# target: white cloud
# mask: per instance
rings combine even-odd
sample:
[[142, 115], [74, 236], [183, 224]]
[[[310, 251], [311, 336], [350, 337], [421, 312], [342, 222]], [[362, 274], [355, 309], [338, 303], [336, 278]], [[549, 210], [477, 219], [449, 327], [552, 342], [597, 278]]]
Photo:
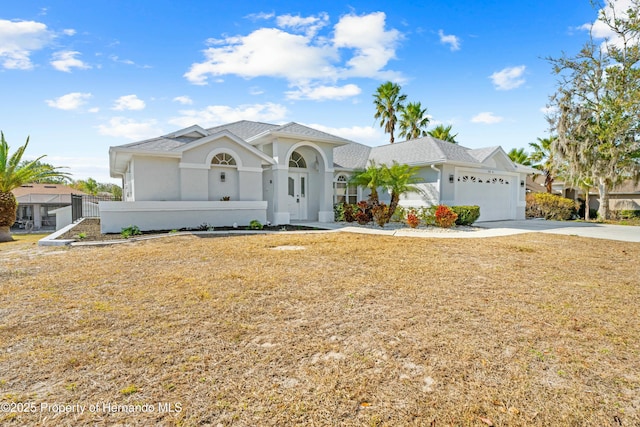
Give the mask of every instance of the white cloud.
[[329, 16], [325, 13], [321, 13], [318, 17], [314, 16], [304, 17], [288, 15], [281, 15], [276, 18], [277, 25], [281, 28], [289, 28], [296, 32], [301, 32], [311, 37], [315, 35], [319, 30], [327, 25], [329, 21]]
[[193, 104], [193, 100], [190, 97], [186, 96], [178, 96], [172, 99], [174, 100], [172, 101], [177, 102], [183, 105], [191, 105]]
[[[315, 82], [334, 82], [338, 79], [352, 77], [399, 78], [397, 73], [383, 69], [395, 55], [395, 49], [402, 35], [396, 30], [385, 30], [386, 15], [382, 11], [361, 16], [344, 15], [334, 27], [333, 39], [315, 34], [328, 22], [328, 16], [322, 14], [318, 17], [294, 17], [287, 14], [276, 19], [282, 27], [305, 32], [304, 35], [285, 31], [279, 28], [261, 28], [247, 35], [208, 40], [210, 47], [203, 51], [206, 60], [192, 65], [183, 76], [193, 84], [206, 85], [210, 76], [236, 75], [247, 79], [262, 76], [286, 79], [292, 86], [309, 85]], [[343, 56], [347, 62], [340, 63]]]
[[520, 86], [525, 83], [525, 79], [522, 76], [527, 68], [523, 65], [520, 66], [503, 68], [503, 70], [493, 73], [490, 77], [494, 84], [498, 90], [509, 90], [514, 89]]
[[116, 100], [112, 109], [113, 110], [121, 111], [126, 110], [140, 110], [144, 109], [146, 105], [144, 101], [140, 99], [134, 94], [130, 95], [122, 96]]
[[371, 146], [380, 145], [380, 143], [388, 141], [388, 137], [383, 134], [379, 127], [362, 126], [344, 127], [338, 128], [334, 127], [330, 127], [318, 124], [307, 124], [306, 126], [350, 140]]
[[64, 29], [62, 33], [68, 36], [72, 36], [76, 34], [76, 30], [74, 29]]
[[44, 101], [51, 107], [63, 110], [75, 110], [82, 106], [82, 105], [86, 104], [87, 100], [92, 97], [92, 93], [86, 93], [74, 92], [59, 97], [52, 100], [48, 100]]
[[326, 100], [340, 100], [359, 95], [361, 93], [361, 89], [356, 84], [348, 84], [343, 86], [320, 86], [312, 87], [304, 86], [299, 88], [298, 90], [286, 92], [287, 99], [302, 100], [302, 99], [319, 101]]
[[391, 59], [395, 58], [395, 49], [401, 37], [400, 32], [394, 29], [385, 31], [386, 14], [382, 12], [376, 12], [364, 16], [349, 15], [343, 16], [335, 26], [334, 45], [339, 48], [350, 48], [355, 50], [355, 55], [346, 63], [350, 67], [346, 72], [347, 76], [358, 77], [382, 77], [381, 71]]
[[278, 29], [264, 28], [255, 31], [247, 36], [239, 37], [230, 37], [218, 42], [223, 47], [210, 47], [204, 51], [205, 61], [201, 63], [194, 63], [188, 72], [184, 75], [191, 83], [201, 85], [207, 84], [208, 75], [219, 76], [229, 74], [237, 75], [246, 78], [252, 78], [260, 76], [279, 77], [294, 81], [323, 78], [329, 74], [335, 75], [335, 71], [330, 64], [330, 60], [335, 56], [335, 52], [327, 47], [310, 46], [310, 40], [305, 36], [291, 34]]
[[4, 68], [26, 70], [34, 68], [30, 58], [31, 53], [43, 48], [52, 41], [55, 36], [52, 32], [48, 30], [45, 24], [33, 21], [12, 21], [0, 19], [0, 59]]
[[476, 123], [491, 124], [495, 124], [503, 121], [503, 117], [497, 116], [493, 114], [495, 113], [489, 112], [482, 112], [474, 116], [471, 120], [471, 122]]
[[71, 68], [87, 69], [92, 68], [86, 64], [82, 61], [76, 58], [77, 55], [80, 55], [80, 52], [74, 51], [61, 51], [53, 54], [53, 58], [51, 64], [54, 68], [60, 71], [67, 72], [71, 72]]
[[540, 110], [545, 116], [549, 116], [556, 113], [558, 110], [556, 106], [544, 106], [546, 107], [541, 107]]
[[159, 128], [156, 120], [138, 121], [122, 117], [112, 117], [107, 125], [99, 125], [98, 130], [100, 134], [109, 136], [126, 138], [133, 140], [141, 140], [146, 138], [150, 138], [158, 136], [164, 133], [161, 128]]
[[460, 49], [460, 38], [454, 35], [445, 35], [443, 31], [444, 30], [439, 30], [438, 33], [440, 40], [441, 44], [447, 44], [450, 46], [450, 50], [452, 51], [456, 51]]
[[180, 111], [181, 116], [170, 119], [169, 123], [182, 127], [187, 127], [196, 124], [204, 127], [208, 127], [241, 120], [247, 120], [269, 122], [278, 122], [283, 121], [287, 114], [287, 108], [279, 104], [268, 103], [262, 104], [241, 105], [235, 108], [229, 106], [219, 105], [209, 106], [202, 110], [186, 110]]
[[[605, 47], [607, 43], [618, 47], [622, 47], [622, 39], [604, 22], [600, 18], [602, 13], [611, 18], [614, 17], [621, 19], [628, 19], [628, 15], [627, 11], [630, 9], [634, 9], [633, 0], [606, 0], [603, 8], [599, 10], [598, 19], [591, 23], [584, 24], [579, 28], [586, 30], [590, 30], [595, 39], [605, 39], [605, 43], [604, 41], [601, 47]], [[640, 43], [640, 36], [636, 34], [635, 43]]]

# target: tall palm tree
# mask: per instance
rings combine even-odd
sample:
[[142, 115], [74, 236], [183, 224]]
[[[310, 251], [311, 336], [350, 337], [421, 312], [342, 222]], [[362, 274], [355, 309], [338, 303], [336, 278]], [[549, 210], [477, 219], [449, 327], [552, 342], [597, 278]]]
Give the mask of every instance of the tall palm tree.
[[383, 187], [391, 192], [391, 199], [390, 201], [387, 221], [388, 223], [398, 205], [399, 201], [401, 195], [411, 192], [423, 192], [417, 185], [415, 185], [425, 181], [417, 175], [419, 167], [413, 167], [406, 164], [400, 164], [394, 160], [391, 166], [383, 165], [384, 178]]
[[358, 170], [354, 172], [349, 181], [350, 184], [367, 188], [370, 190], [370, 196], [369, 198], [373, 204], [378, 204], [379, 199], [377, 191], [379, 187], [383, 187], [385, 183], [383, 169], [376, 164], [375, 161], [371, 160], [368, 167], [363, 170]]
[[545, 185], [547, 193], [552, 193], [552, 185], [558, 173], [558, 169], [555, 163], [552, 148], [553, 143], [557, 137], [552, 136], [548, 138], [537, 138], [538, 142], [529, 143], [529, 146], [534, 150], [530, 156], [534, 167], [542, 171], [545, 177]]
[[455, 144], [459, 143], [456, 140], [457, 134], [451, 134], [452, 125], [444, 126], [443, 124], [439, 124], [432, 130], [427, 132], [427, 134], [437, 139], [444, 141], [450, 142]]
[[401, 111], [401, 116], [399, 124], [400, 128], [399, 137], [405, 137], [407, 140], [419, 138], [426, 135], [427, 133], [425, 128], [428, 126], [430, 120], [426, 115], [427, 109], [422, 109], [420, 101], [415, 103], [408, 103]]
[[401, 87], [397, 84], [388, 81], [378, 87], [374, 96], [374, 103], [376, 110], [374, 118], [380, 120], [380, 126], [385, 128], [385, 133], [390, 133], [390, 144], [395, 142], [394, 134], [397, 121], [397, 113], [403, 109], [403, 104], [406, 99], [406, 94], [400, 94]]
[[0, 146], [0, 242], [13, 241], [10, 228], [16, 220], [17, 202], [11, 190], [27, 183], [38, 181], [48, 178], [63, 177], [68, 178], [69, 175], [50, 165], [39, 162], [45, 156], [41, 156], [35, 160], [21, 165], [20, 162], [29, 142], [29, 137], [23, 146], [19, 147], [10, 157], [9, 152], [9, 146], [5, 139], [4, 134], [0, 132], [1, 137]]
[[509, 151], [508, 155], [511, 160], [515, 163], [527, 166], [531, 166], [531, 160], [529, 154], [525, 152], [525, 148], [520, 148], [518, 149], [514, 148]]

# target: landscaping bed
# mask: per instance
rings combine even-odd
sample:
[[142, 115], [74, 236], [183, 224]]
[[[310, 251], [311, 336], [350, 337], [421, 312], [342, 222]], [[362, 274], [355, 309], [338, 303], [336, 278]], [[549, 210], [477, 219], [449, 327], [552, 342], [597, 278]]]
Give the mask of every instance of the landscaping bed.
[[[87, 218], [75, 225], [72, 229], [58, 237], [59, 240], [105, 241], [114, 240], [121, 240], [125, 238], [121, 233], [114, 233], [102, 234], [100, 231], [100, 220], [97, 218]], [[264, 226], [261, 230], [274, 232], [281, 231], [312, 230], [318, 230], [318, 228], [295, 225], [284, 225], [282, 226]], [[204, 227], [203, 225], [202, 229], [190, 230], [179, 230], [182, 231], [228, 231], [251, 230], [251, 228], [246, 226], [232, 227]], [[178, 231], [166, 230], [142, 232], [140, 236], [129, 236], [132, 237], [166, 235], [170, 233]]]

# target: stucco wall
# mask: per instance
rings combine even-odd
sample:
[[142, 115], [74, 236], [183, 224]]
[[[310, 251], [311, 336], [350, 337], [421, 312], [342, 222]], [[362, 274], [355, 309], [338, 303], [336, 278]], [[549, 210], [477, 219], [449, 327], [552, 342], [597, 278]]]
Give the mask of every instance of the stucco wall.
[[236, 201], [223, 202], [197, 201], [186, 202], [176, 201], [155, 202], [146, 201], [144, 202], [100, 202], [101, 233], [119, 233], [124, 228], [136, 224], [142, 231], [157, 230], [167, 230], [187, 228], [196, 228], [205, 223], [212, 226], [230, 226], [236, 223], [241, 226], [247, 226], [251, 220], [257, 220], [264, 224], [266, 223], [266, 216], [267, 202], [261, 201], [246, 202]]
[[180, 160], [172, 158], [152, 157], [142, 157], [136, 156], [132, 159], [134, 175], [132, 183], [133, 187], [133, 194], [136, 201], [167, 200], [179, 200], [180, 194], [180, 181], [178, 164]]

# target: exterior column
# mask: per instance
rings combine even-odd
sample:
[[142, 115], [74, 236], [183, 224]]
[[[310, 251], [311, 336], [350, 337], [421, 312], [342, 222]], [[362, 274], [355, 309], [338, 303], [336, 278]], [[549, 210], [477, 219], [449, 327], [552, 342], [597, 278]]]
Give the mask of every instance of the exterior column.
[[273, 165], [273, 179], [274, 195], [273, 199], [274, 213], [274, 225], [290, 224], [290, 213], [288, 209], [288, 167], [280, 165]]
[[318, 217], [318, 221], [325, 223], [334, 222], [333, 199], [333, 170], [329, 170], [319, 175], [319, 179], [323, 179], [323, 194], [320, 201], [319, 208]]

